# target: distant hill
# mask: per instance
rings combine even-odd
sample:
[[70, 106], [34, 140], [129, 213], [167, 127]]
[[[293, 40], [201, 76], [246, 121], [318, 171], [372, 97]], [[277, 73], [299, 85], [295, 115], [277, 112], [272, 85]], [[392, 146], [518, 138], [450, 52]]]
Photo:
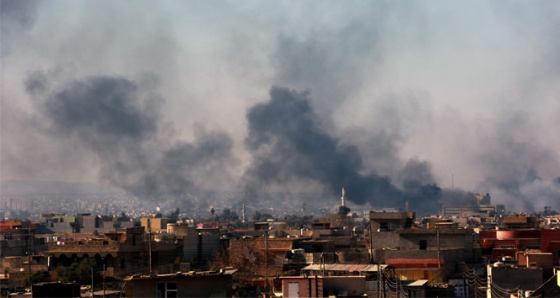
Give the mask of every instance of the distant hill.
[[69, 195], [99, 193], [110, 193], [118, 192], [119, 189], [96, 185], [92, 183], [79, 183], [71, 182], [49, 181], [33, 181], [11, 180], [0, 181], [0, 196], [13, 196], [22, 195], [45, 194], [62, 194]]

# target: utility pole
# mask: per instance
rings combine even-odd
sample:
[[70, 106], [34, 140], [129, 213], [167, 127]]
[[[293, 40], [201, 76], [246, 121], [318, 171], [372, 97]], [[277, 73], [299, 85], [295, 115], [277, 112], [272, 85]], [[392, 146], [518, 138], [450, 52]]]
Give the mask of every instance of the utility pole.
[[436, 231], [437, 245], [437, 249], [438, 267], [438, 279], [439, 279], [438, 283], [441, 282], [441, 258], [440, 239], [440, 227], [439, 223], [436, 223]]
[[265, 288], [269, 289], [268, 288], [268, 230], [266, 230], [265, 233], [264, 237], [266, 238], [264, 240], [265, 244]]
[[323, 279], [325, 275], [325, 256], [323, 251], [321, 254], [322, 273]]
[[106, 268], [105, 261], [103, 261], [103, 277], [102, 284], [103, 292], [102, 297], [105, 298], [105, 282]]
[[91, 292], [93, 294], [91, 294], [93, 298], [94, 281], [94, 276], [93, 265], [91, 268]]
[[149, 258], [149, 275], [153, 274], [152, 273], [152, 252], [151, 235], [151, 221], [149, 217], [147, 222], [148, 224], [149, 240], [148, 238]]
[[383, 297], [386, 297], [386, 286], [385, 277], [382, 273], [382, 281], [383, 293]]
[[31, 277], [31, 254], [29, 250], [27, 252], [28, 258], [27, 256], [28, 266], [28, 281], [31, 285], [32, 284]]
[[373, 244], [373, 240], [372, 225], [370, 220], [369, 229], [369, 235], [370, 253], [370, 263], [374, 264], [374, 253]]
[[[27, 252], [28, 258], [27, 256], [28, 266], [28, 281], [30, 285], [32, 285], [31, 276], [31, 256], [32, 252], [31, 252], [29, 243], [30, 237], [30, 229], [29, 224], [27, 228], [26, 243]], [[30, 225], [30, 222], [29, 223]]]
[[378, 271], [377, 284], [378, 293], [377, 297], [380, 298], [381, 296], [381, 271], [379, 261], [379, 259], [377, 259], [377, 273]]

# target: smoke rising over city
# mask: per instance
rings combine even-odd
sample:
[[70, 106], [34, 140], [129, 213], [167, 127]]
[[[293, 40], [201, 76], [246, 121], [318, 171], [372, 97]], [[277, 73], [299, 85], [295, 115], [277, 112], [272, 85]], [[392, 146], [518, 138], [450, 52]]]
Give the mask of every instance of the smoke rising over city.
[[357, 3], [350, 5], [338, 3], [188, 3], [139, 1], [134, 3], [105, 1], [48, 2], [2, 0], [2, 85], [0, 117], [0, 180], [87, 182], [117, 187], [155, 199], [162, 193], [181, 194], [212, 190], [233, 190], [255, 194], [269, 192], [319, 192], [331, 203], [345, 186], [349, 201], [377, 208], [410, 206], [411, 210], [437, 211], [438, 202], [458, 202], [468, 197], [468, 192], [491, 193], [493, 203], [504, 204], [514, 211], [537, 211], [548, 205], [560, 210], [560, 140], [556, 137], [560, 119], [557, 25], [560, 20], [560, 5], [554, 2], [497, 4], [476, 1], [447, 3], [433, 1]]
[[45, 131], [68, 145], [83, 147], [84, 154], [93, 153], [100, 166], [99, 173], [101, 181], [145, 196], [157, 196], [163, 193], [176, 193], [195, 192], [205, 185], [203, 179], [213, 177], [218, 178], [227, 171], [233, 159], [231, 155], [232, 139], [222, 132], [210, 132], [201, 127], [195, 128], [195, 139], [191, 144], [173, 140], [172, 134], [161, 120], [160, 109], [163, 100], [144, 86], [154, 85], [155, 78], [151, 77], [140, 84], [121, 77], [98, 76], [65, 82], [59, 89], [51, 90], [46, 86], [59, 86], [44, 74], [35, 73], [26, 81], [27, 91], [35, 97], [35, 102], [40, 113], [45, 118], [41, 121], [49, 127]]
[[309, 99], [310, 94], [274, 86], [270, 91], [270, 101], [253, 106], [247, 114], [249, 130], [245, 143], [253, 158], [247, 174], [251, 187], [281, 182], [287, 183], [300, 181], [315, 182], [327, 188], [330, 193], [337, 193], [343, 186], [347, 190], [350, 200], [358, 204], [369, 203], [373, 206], [386, 207], [404, 206], [408, 199], [413, 208], [433, 211], [441, 196], [441, 190], [433, 182], [428, 165], [424, 162], [410, 161], [403, 170], [404, 180], [404, 191], [393, 184], [390, 177], [371, 172], [364, 172], [364, 166], [357, 146], [343, 144], [337, 139], [325, 132], [321, 126], [321, 120], [314, 111]]

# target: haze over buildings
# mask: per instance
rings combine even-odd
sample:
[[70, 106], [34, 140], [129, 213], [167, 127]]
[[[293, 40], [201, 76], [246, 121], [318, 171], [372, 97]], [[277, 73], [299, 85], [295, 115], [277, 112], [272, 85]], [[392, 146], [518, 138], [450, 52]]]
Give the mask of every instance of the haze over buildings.
[[247, 2], [180, 3], [168, 1], [77, 1], [69, 2], [1, 0], [1, 37], [0, 180], [85, 182], [118, 188], [153, 199], [171, 194], [181, 198], [216, 190], [245, 193], [244, 200], [259, 200], [264, 192], [326, 193], [325, 199], [336, 201], [341, 188], [346, 187], [348, 202], [383, 207], [404, 206], [408, 200], [411, 209], [437, 210], [437, 202], [464, 198], [464, 190], [492, 194], [493, 202], [506, 204], [515, 210], [534, 211], [549, 206], [560, 209], [560, 140], [557, 136], [560, 125], [558, 31], [560, 4], [553, 1], [496, 3], [477, 1], [444, 3], [437, 1], [353, 3]]

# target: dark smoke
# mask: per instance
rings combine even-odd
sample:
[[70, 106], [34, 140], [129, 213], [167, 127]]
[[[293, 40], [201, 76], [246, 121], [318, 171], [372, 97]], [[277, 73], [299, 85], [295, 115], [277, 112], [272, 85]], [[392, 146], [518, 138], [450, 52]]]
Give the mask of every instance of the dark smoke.
[[476, 195], [474, 193], [465, 191], [460, 189], [444, 189], [442, 192], [442, 204], [447, 207], [475, 207], [479, 204], [476, 199]]
[[159, 108], [164, 101], [152, 92], [131, 80], [121, 77], [99, 76], [85, 78], [64, 84], [62, 88], [56, 89], [46, 75], [37, 73], [28, 77], [26, 84], [28, 93], [34, 95], [40, 111], [50, 124], [49, 132], [64, 141], [85, 147], [87, 151], [95, 154], [100, 166], [100, 178], [113, 186], [120, 187], [139, 195], [158, 196], [169, 194], [181, 194], [212, 189], [215, 185], [228, 179], [230, 165], [233, 159], [231, 155], [232, 141], [228, 135], [222, 132], [208, 132], [202, 127], [195, 127], [195, 140], [191, 143], [181, 141], [171, 142], [167, 139], [172, 135], [162, 123]]
[[428, 162], [419, 160], [415, 158], [408, 161], [403, 168], [400, 174], [400, 178], [404, 186], [408, 184], [414, 183], [427, 184], [434, 184], [435, 180], [432, 174], [430, 166]]
[[[480, 188], [495, 193], [499, 192], [499, 197], [514, 210], [522, 210], [526, 212], [534, 212], [540, 210], [546, 205], [553, 206], [560, 195], [560, 189], [554, 186], [551, 178], [542, 178], [556, 173], [559, 165], [558, 156], [554, 151], [537, 141], [532, 139], [537, 129], [531, 121], [530, 114], [520, 112], [508, 116], [497, 126], [495, 131], [490, 132], [491, 137], [483, 145], [485, 150], [480, 157], [484, 170], [483, 175], [486, 179]], [[546, 173], [541, 176], [541, 172]]]
[[18, 35], [30, 29], [34, 26], [37, 12], [37, 7], [40, 1], [34, 0], [2, 0], [0, 3], [0, 12], [1, 48], [2, 56], [10, 53], [12, 40], [13, 38], [17, 38]]
[[[124, 78], [108, 77], [93, 77], [86, 80], [74, 82], [45, 101], [45, 112], [53, 121], [59, 131], [74, 133], [84, 133], [88, 136], [96, 139], [100, 137], [109, 138], [142, 139], [156, 131], [159, 114], [156, 99], [152, 98], [145, 100], [141, 100], [138, 88], [134, 83]], [[38, 83], [29, 80], [28, 88], [37, 88]]]
[[374, 207], [395, 207], [404, 208], [405, 201], [409, 201], [412, 210], [434, 212], [441, 194], [441, 189], [433, 183], [433, 178], [426, 163], [415, 161], [409, 162], [403, 171], [405, 184], [403, 189], [396, 187], [388, 176], [382, 176], [372, 172], [365, 173], [361, 156], [355, 146], [341, 144], [339, 140], [324, 131], [320, 120], [310, 103], [308, 92], [299, 92], [279, 87], [273, 87], [270, 92], [270, 101], [253, 106], [247, 113], [249, 133], [245, 141], [246, 146], [253, 158], [253, 162], [246, 174], [249, 187], [252, 191], [261, 187], [303, 179], [316, 181], [328, 188], [331, 193], [338, 193], [342, 187], [346, 188], [349, 200], [359, 204], [369, 203]]

